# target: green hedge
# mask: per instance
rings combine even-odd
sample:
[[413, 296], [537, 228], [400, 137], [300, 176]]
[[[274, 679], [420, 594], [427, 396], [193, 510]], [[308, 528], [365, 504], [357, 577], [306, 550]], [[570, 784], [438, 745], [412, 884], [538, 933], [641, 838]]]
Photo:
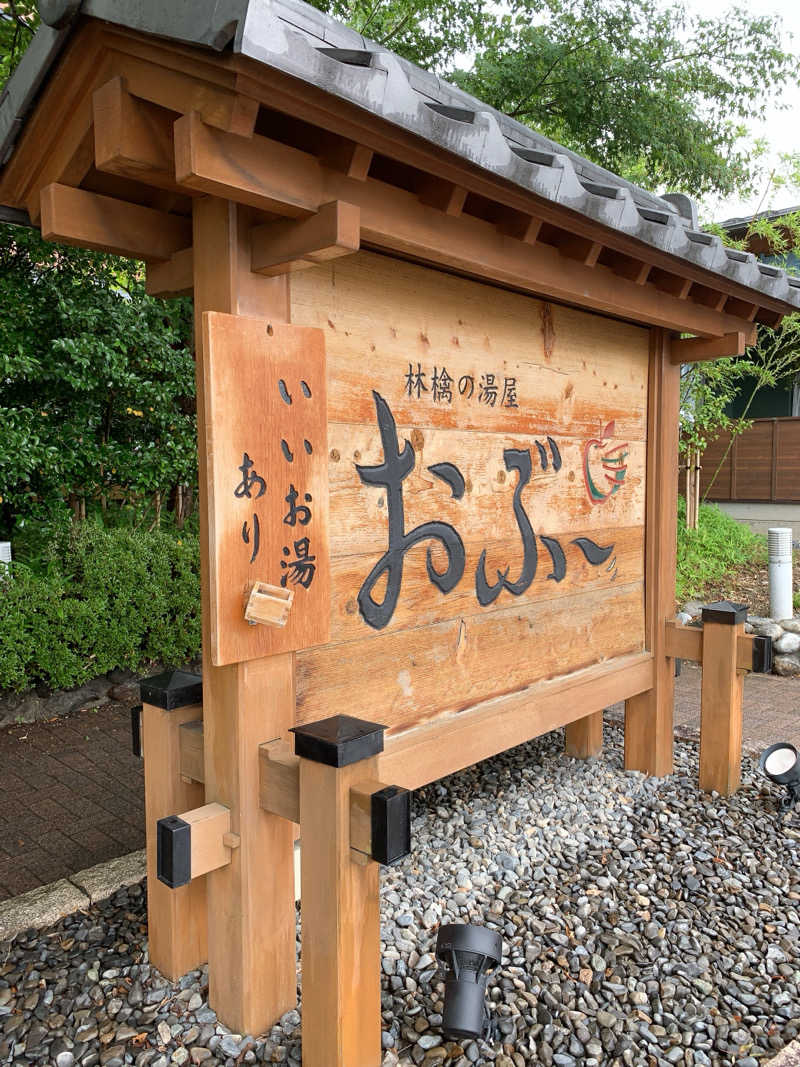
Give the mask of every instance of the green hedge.
[[38, 572], [21, 563], [14, 563], [9, 576], [0, 577], [0, 688], [22, 691], [43, 685], [52, 688], [71, 688], [117, 667], [136, 669], [150, 661], [180, 666], [198, 654], [201, 642], [199, 556], [197, 536], [151, 531], [103, 528], [87, 522], [51, 550]]

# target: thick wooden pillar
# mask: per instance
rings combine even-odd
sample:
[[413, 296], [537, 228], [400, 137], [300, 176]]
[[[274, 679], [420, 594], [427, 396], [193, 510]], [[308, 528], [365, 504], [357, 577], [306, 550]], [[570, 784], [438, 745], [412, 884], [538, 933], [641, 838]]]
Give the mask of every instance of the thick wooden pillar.
[[601, 710], [567, 724], [565, 731], [565, 754], [570, 757], [583, 759], [598, 755], [602, 752], [603, 734], [603, 711]]
[[655, 328], [651, 333], [648, 409], [648, 430], [645, 555], [645, 607], [647, 648], [654, 654], [654, 688], [625, 701], [625, 768], [660, 776], [671, 773], [673, 767], [674, 660], [666, 655], [665, 622], [674, 616], [677, 524], [677, 485], [679, 421], [679, 367], [670, 363], [670, 340], [665, 330]]
[[182, 724], [202, 717], [202, 708], [199, 703], [201, 679], [178, 670], [142, 681], [142, 753], [144, 761], [147, 875], [148, 934], [150, 962], [166, 977], [175, 979], [207, 962], [206, 884], [204, 878], [172, 891], [157, 879], [156, 825], [159, 819], [200, 806], [205, 802], [203, 784], [183, 780], [180, 770], [180, 728]]
[[[367, 747], [367, 755], [348, 765], [340, 765], [350, 757], [340, 754], [346, 744], [322, 745], [340, 752], [329, 758], [339, 766], [318, 761], [326, 755], [320, 752], [319, 737], [331, 734], [326, 728], [314, 737], [315, 729], [342, 720], [358, 723], [344, 715], [336, 718], [302, 728], [303, 737], [312, 739], [314, 758], [304, 758], [299, 730], [297, 749], [300, 760], [300, 829], [302, 845], [301, 884], [302, 933], [302, 1056], [304, 1067], [380, 1067], [381, 1057], [379, 865], [351, 852], [351, 787], [378, 777], [377, 746]], [[366, 741], [379, 741], [382, 750], [382, 729], [378, 735], [372, 730]], [[355, 738], [356, 743], [364, 742], [364, 736]]]
[[738, 667], [738, 640], [743, 635], [747, 612], [746, 606], [722, 603], [703, 608], [703, 637], [700, 762], [699, 781], [701, 789], [728, 796], [736, 792], [741, 783], [743, 681], [746, 671]]
[[259, 1034], [296, 1003], [296, 966], [293, 847], [292, 824], [259, 809], [259, 744], [287, 734], [294, 719], [294, 656], [290, 653], [223, 667], [213, 667], [209, 650], [209, 573], [208, 512], [210, 496], [205, 415], [204, 364], [201, 317], [205, 310], [264, 317], [276, 323], [289, 320], [288, 278], [262, 278], [250, 272], [250, 242], [246, 209], [215, 198], [194, 200], [194, 285], [197, 374], [204, 658], [203, 681], [205, 800], [231, 808], [231, 830], [240, 837], [240, 847], [233, 851], [230, 865], [207, 874], [208, 924], [209, 1002], [225, 1024], [237, 1032]]

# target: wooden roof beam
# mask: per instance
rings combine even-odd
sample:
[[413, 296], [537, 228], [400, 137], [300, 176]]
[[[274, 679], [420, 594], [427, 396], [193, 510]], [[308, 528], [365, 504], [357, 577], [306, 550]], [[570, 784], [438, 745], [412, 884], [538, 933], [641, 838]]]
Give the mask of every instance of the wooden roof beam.
[[467, 196], [467, 190], [450, 182], [426, 176], [422, 176], [418, 189], [419, 200], [424, 204], [442, 211], [447, 215], [455, 217], [462, 213]]
[[723, 311], [728, 299], [727, 295], [715, 289], [695, 283], [691, 288], [690, 297], [693, 301], [700, 303], [712, 308], [717, 311]]
[[678, 299], [684, 301], [688, 300], [689, 294], [693, 284], [691, 280], [679, 275], [672, 274], [659, 268], [655, 268], [650, 274], [649, 281], [661, 292], [668, 293]]
[[53, 184], [42, 190], [41, 209], [41, 231], [44, 239], [109, 252], [130, 258], [160, 261], [167, 261], [177, 252], [192, 244], [192, 224], [190, 219], [58, 184]]
[[606, 248], [600, 255], [600, 264], [607, 266], [616, 274], [641, 286], [645, 285], [652, 270], [651, 265], [611, 249]]
[[557, 244], [558, 251], [564, 256], [577, 261], [588, 267], [594, 267], [597, 263], [604, 246], [598, 242], [570, 234], [566, 234], [562, 240]]
[[733, 315], [751, 322], [754, 321], [759, 309], [759, 304], [741, 300], [730, 296], [725, 303], [725, 313]]
[[360, 244], [360, 211], [358, 207], [338, 200], [322, 206], [317, 214], [308, 219], [272, 222], [254, 228], [251, 235], [252, 243], [251, 270], [256, 273], [273, 276], [315, 266], [322, 262], [358, 251]]
[[700, 338], [696, 337], [677, 339], [673, 340], [670, 347], [670, 360], [673, 365], [710, 360], [718, 358], [744, 355], [747, 345], [753, 342], [753, 330], [748, 331], [736, 331], [717, 338]]
[[361, 207], [361, 244], [463, 274], [619, 317], [681, 331], [716, 336], [741, 328], [741, 321], [649, 287], [631, 284], [608, 271], [599, 271], [578, 261], [567, 261], [555, 248], [537, 241], [533, 247], [498, 234], [495, 224], [466, 214], [454, 218], [420, 203], [417, 195], [373, 179], [357, 182], [323, 166], [310, 154], [256, 135], [250, 140], [226, 134], [203, 123], [197, 114], [181, 117], [174, 126], [176, 173], [179, 184], [267, 211], [297, 217], [309, 217], [330, 201], [341, 200]]

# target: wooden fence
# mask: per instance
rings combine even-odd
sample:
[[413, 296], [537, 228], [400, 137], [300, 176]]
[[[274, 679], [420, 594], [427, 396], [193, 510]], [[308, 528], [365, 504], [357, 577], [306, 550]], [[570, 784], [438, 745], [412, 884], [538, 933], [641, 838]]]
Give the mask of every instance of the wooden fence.
[[711, 501], [768, 502], [777, 503], [800, 503], [800, 417], [757, 418], [745, 432], [735, 436], [731, 446], [730, 434], [723, 434], [705, 450], [701, 461], [700, 496]]

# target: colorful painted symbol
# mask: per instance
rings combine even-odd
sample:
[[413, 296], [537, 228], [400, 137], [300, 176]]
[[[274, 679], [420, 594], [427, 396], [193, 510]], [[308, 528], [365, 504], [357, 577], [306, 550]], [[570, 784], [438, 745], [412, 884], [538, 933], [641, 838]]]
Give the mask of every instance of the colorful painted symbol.
[[599, 438], [589, 440], [584, 447], [583, 468], [586, 491], [592, 504], [599, 504], [619, 491], [625, 481], [627, 474], [627, 458], [629, 454], [629, 447], [627, 443], [611, 445], [615, 430], [615, 423], [612, 419], [603, 429]]

